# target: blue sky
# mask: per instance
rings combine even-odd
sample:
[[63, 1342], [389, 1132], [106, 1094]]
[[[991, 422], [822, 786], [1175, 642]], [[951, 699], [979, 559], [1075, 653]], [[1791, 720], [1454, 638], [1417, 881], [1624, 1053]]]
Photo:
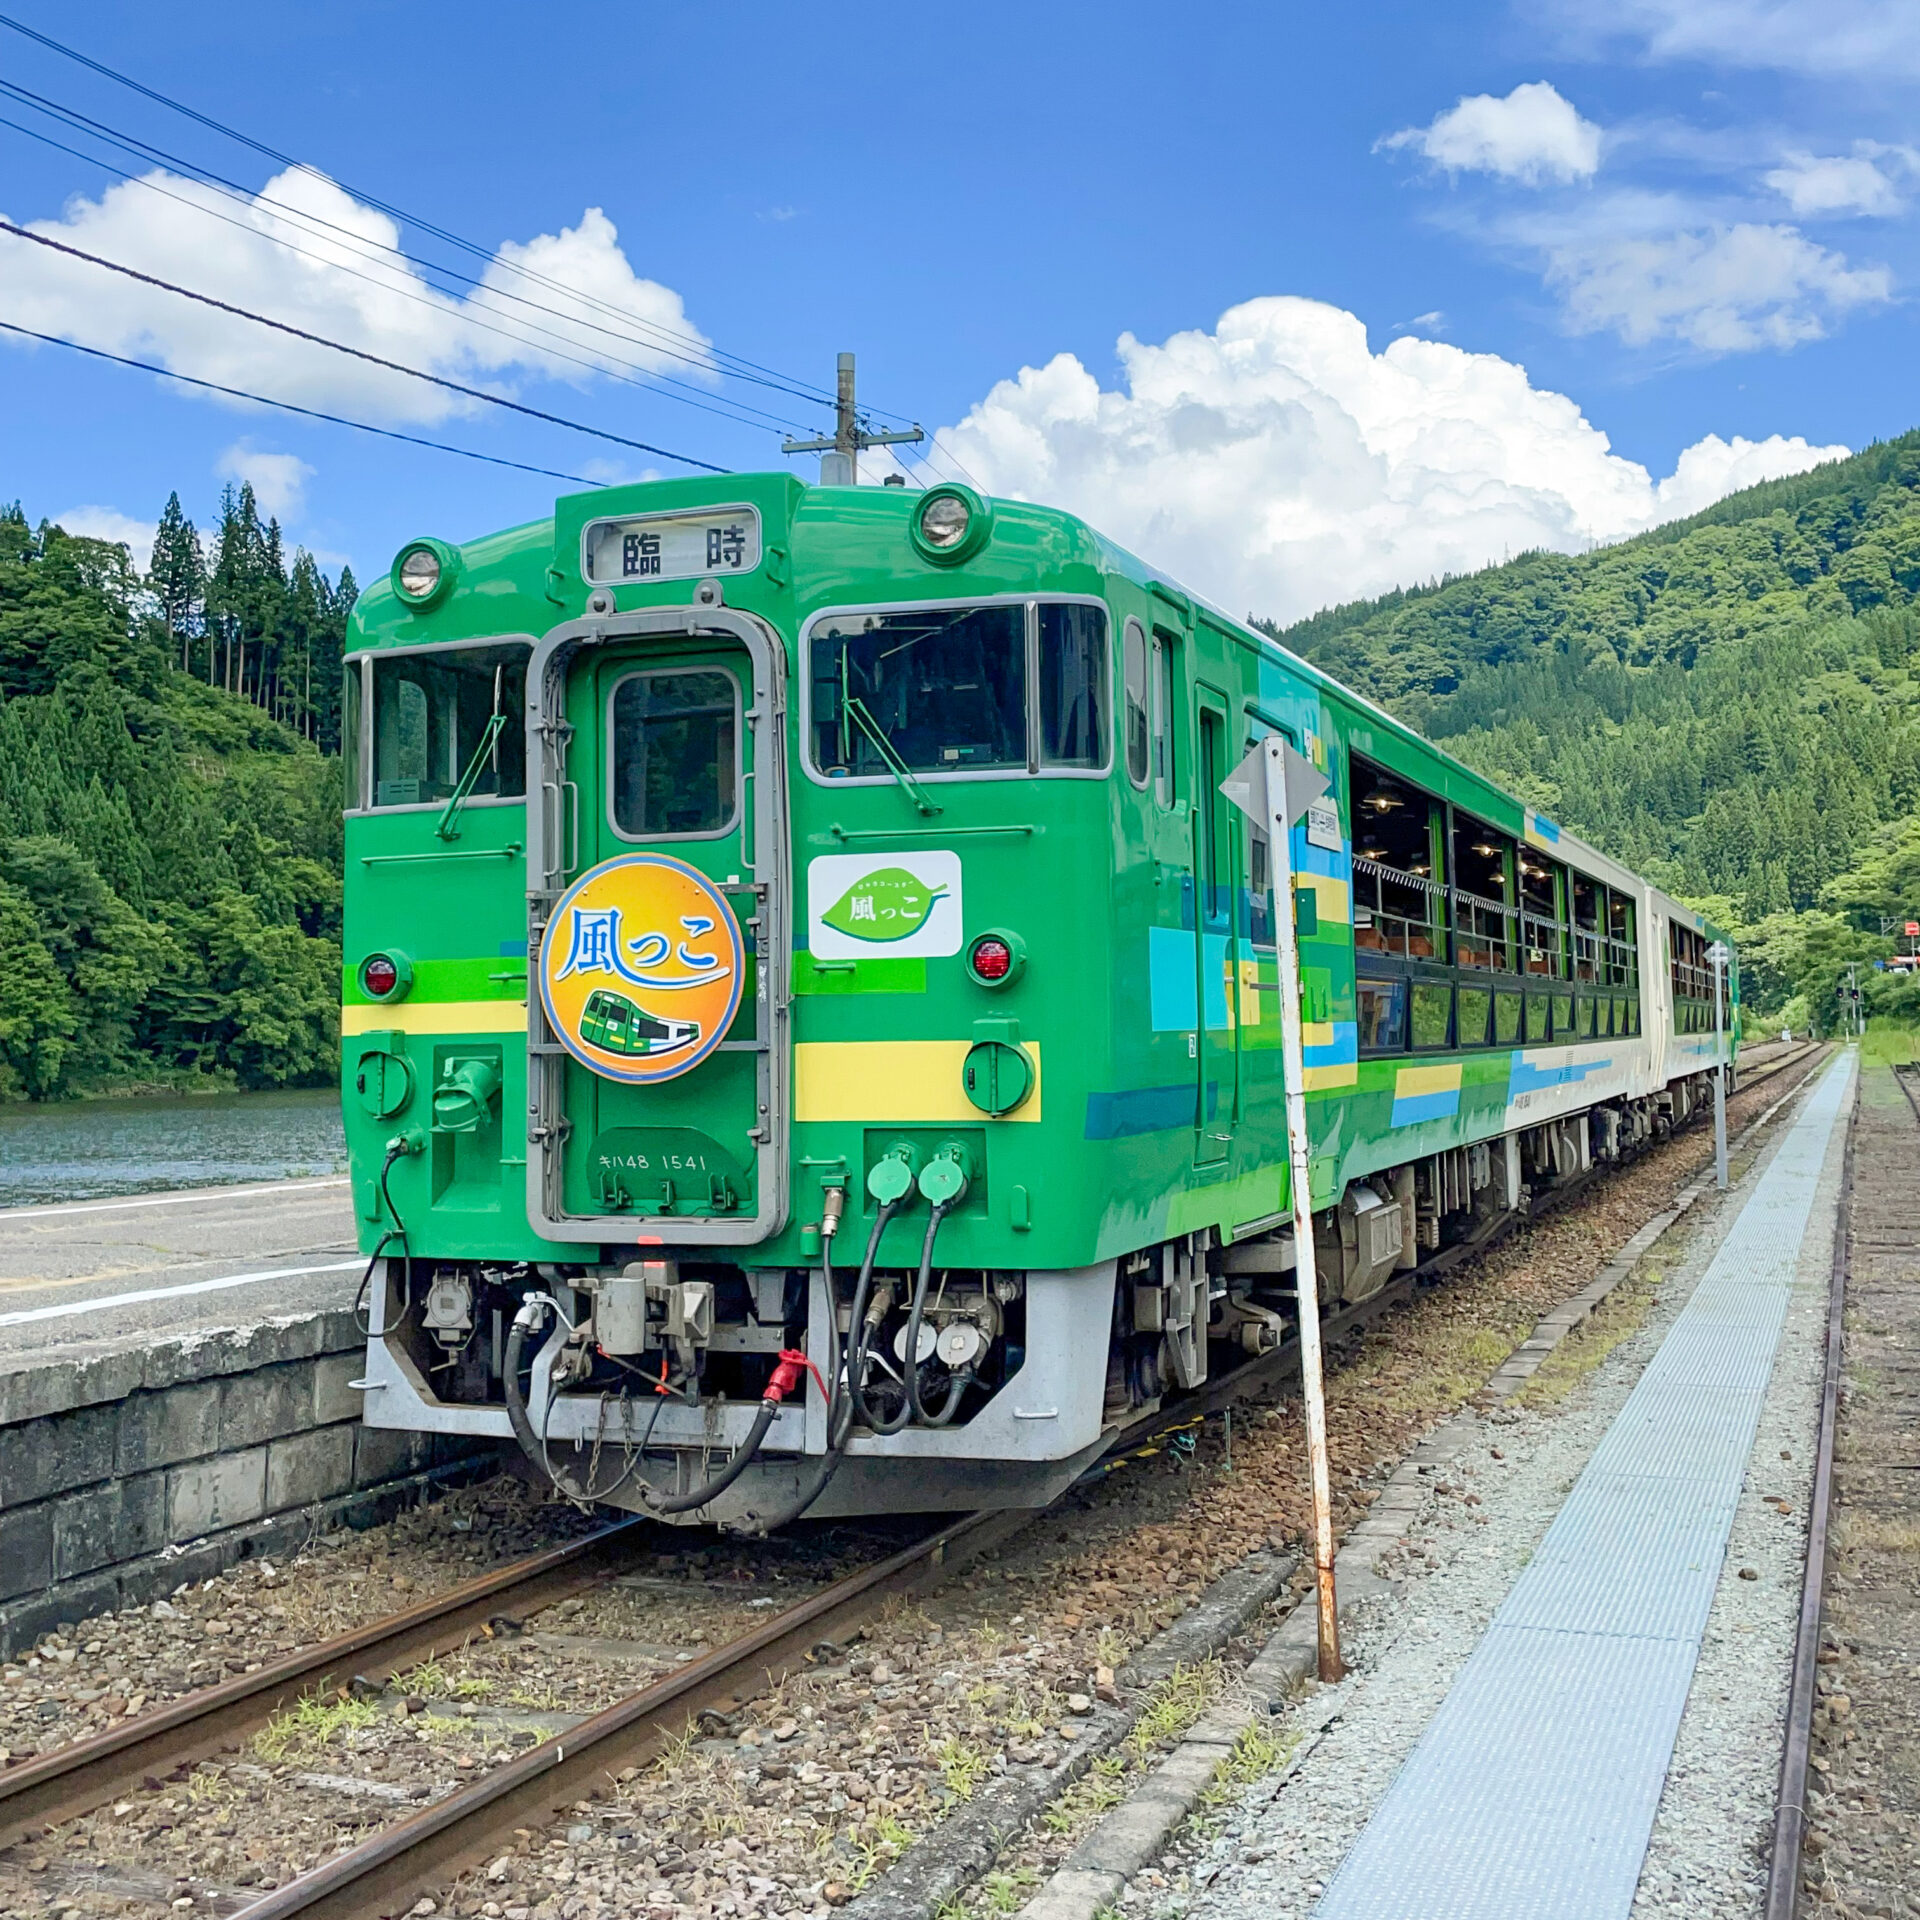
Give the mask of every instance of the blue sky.
[[[1920, 8], [1871, 0], [1541, 0], [1533, 4], [1298, 6], [652, 6], [540, 31], [526, 10], [470, 6], [60, 9], [18, 0], [18, 19], [317, 170], [301, 175], [3, 28], [0, 79], [217, 174], [272, 204], [225, 198], [11, 99], [0, 115], [149, 178], [145, 188], [0, 126], [0, 217], [463, 382], [726, 466], [779, 466], [778, 431], [684, 405], [759, 406], [811, 432], [824, 409], [723, 373], [729, 355], [827, 386], [837, 349], [858, 351], [862, 400], [946, 431], [927, 468], [1076, 508], [1235, 609], [1286, 614], [1542, 543], [1575, 549], [1701, 505], [1725, 489], [1916, 424], [1912, 293], [1920, 154], [1904, 141], [1920, 91]], [[155, 378], [0, 334], [0, 497], [135, 541], [173, 487], [204, 525], [225, 477], [251, 476], [296, 540], [367, 577], [419, 531], [457, 539], [545, 512], [557, 484], [193, 394]], [[683, 468], [431, 391], [0, 236], [0, 320], [280, 398], [598, 480]], [[490, 279], [464, 304], [378, 249], [389, 242]], [[372, 199], [508, 255], [490, 268], [404, 221], [394, 235]]]

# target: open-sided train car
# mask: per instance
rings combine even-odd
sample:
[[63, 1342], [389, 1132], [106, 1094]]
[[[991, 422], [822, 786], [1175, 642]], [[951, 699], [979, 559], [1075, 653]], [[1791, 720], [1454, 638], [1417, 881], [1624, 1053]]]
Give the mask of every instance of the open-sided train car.
[[1332, 783], [1293, 832], [1312, 1189], [1323, 1298], [1339, 1304], [1690, 1116], [1738, 1009], [1735, 965], [1719, 1008], [1701, 919], [1250, 628], [1216, 611], [1068, 514], [952, 488], [822, 487], [765, 475], [642, 484], [561, 498], [551, 519], [462, 545], [415, 540], [355, 609], [349, 666], [344, 1105], [368, 1286], [367, 1422], [413, 1432], [511, 1437], [570, 1493], [690, 1520], [770, 1526], [794, 1514], [1041, 1504], [1087, 1466], [1117, 1421], [1284, 1337], [1295, 1298], [1268, 848], [1219, 790], [1251, 743], [1280, 732]]

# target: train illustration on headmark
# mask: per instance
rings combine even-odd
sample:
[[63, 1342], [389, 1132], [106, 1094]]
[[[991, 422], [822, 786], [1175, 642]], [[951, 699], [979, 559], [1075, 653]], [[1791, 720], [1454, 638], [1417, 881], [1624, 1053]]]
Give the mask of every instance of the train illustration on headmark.
[[809, 1514], [1042, 1505], [1097, 1459], [1118, 1425], [1288, 1337], [1296, 1302], [1269, 847], [1220, 790], [1251, 745], [1281, 734], [1329, 783], [1291, 835], [1313, 1214], [1323, 1302], [1332, 1311], [1689, 1118], [1738, 1013], [1738, 964], [1716, 976], [1703, 919], [1338, 684], [1061, 511], [942, 488], [810, 486], [783, 474], [645, 483], [560, 498], [550, 519], [459, 545], [416, 539], [356, 607], [349, 641], [343, 1076], [355, 1204], [369, 1269], [365, 1419], [380, 1428], [511, 1441], [570, 1495], [674, 1518], [764, 1529]]

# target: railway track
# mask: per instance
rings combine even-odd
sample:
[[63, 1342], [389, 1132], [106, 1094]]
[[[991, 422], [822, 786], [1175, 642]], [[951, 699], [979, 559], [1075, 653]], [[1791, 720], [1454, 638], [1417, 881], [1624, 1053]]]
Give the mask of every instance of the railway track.
[[[705, 1716], [730, 1716], [830, 1647], [839, 1648], [890, 1603], [923, 1594], [1033, 1524], [1038, 1514], [1014, 1512], [969, 1515], [867, 1565], [500, 1764], [244, 1907], [245, 1920], [365, 1920], [399, 1911], [421, 1893], [488, 1859], [504, 1832], [548, 1823], [610, 1775], [657, 1759]], [[614, 1577], [653, 1524], [637, 1517], [481, 1578], [428, 1602], [0, 1774], [0, 1847], [46, 1832], [139, 1787], [185, 1776], [195, 1763], [233, 1748], [305, 1697], [355, 1686], [370, 1691], [491, 1631], [502, 1616], [524, 1618], [585, 1594]], [[1117, 1433], [1098, 1475], [1157, 1450], [1159, 1442], [1239, 1400], [1270, 1392], [1298, 1371], [1296, 1342], [1234, 1368], [1174, 1408], [1146, 1412]], [[1329, 1317], [1323, 1331], [1332, 1342], [1357, 1332], [1503, 1239], [1521, 1220], [1513, 1215], [1476, 1241], [1446, 1248], [1363, 1303]], [[1810, 1044], [1747, 1075], [1743, 1091], [1825, 1052]], [[1534, 1216], [1574, 1201], [1594, 1184], [1591, 1175], [1542, 1197]], [[1777, 1103], [1737, 1138], [1765, 1125]]]
[[1832, 1497], [1834, 1456], [1843, 1355], [1843, 1325], [1850, 1257], [1850, 1235], [1857, 1097], [1855, 1111], [1849, 1118], [1832, 1254], [1822, 1392], [1809, 1516], [1802, 1602], [1796, 1634], [1769, 1868], [1765, 1920], [1793, 1920], [1798, 1905], [1802, 1850], [1806, 1829], [1806, 1800]]

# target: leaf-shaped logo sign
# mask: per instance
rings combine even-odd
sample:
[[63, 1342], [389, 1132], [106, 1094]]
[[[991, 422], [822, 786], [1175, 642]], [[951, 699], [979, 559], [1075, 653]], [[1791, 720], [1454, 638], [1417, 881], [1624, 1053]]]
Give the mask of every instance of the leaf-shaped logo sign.
[[918, 931], [926, 922], [946, 888], [930, 888], [912, 873], [897, 866], [873, 871], [856, 880], [839, 901], [819, 916], [824, 924], [847, 936], [878, 944], [903, 939]]

